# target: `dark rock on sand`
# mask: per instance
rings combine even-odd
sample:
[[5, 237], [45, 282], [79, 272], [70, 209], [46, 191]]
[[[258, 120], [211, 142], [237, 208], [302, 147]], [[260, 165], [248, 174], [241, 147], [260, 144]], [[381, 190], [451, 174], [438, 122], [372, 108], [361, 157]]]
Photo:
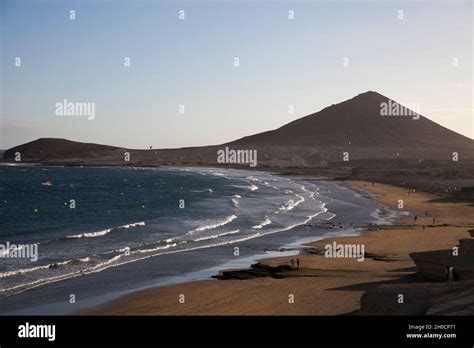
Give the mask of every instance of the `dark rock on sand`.
[[250, 269], [236, 270], [223, 271], [218, 275], [212, 277], [214, 278], [223, 280], [234, 279], [238, 279], [240, 280], [257, 278], [258, 277], [262, 277], [283, 278], [282, 272], [294, 271], [295, 269], [288, 265], [280, 265], [275, 267], [258, 263], [254, 263], [256, 264], [252, 264]]

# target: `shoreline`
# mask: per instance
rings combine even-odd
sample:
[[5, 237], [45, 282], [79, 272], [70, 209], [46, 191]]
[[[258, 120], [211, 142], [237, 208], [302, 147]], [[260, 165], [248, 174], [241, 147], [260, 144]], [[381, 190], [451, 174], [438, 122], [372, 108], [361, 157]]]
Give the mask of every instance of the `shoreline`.
[[130, 290], [126, 290], [115, 293], [113, 296], [105, 295], [100, 297], [109, 299], [105, 301], [93, 298], [87, 301], [90, 305], [84, 305], [84, 308], [69, 313], [75, 315], [87, 314], [96, 308], [100, 308], [116, 301], [120, 301], [124, 297], [155, 289], [178, 286], [184, 284], [202, 282], [215, 282], [219, 281], [216, 276], [227, 270], [239, 270], [249, 268], [258, 261], [275, 259], [281, 257], [294, 257], [299, 255], [304, 249], [315, 250], [308, 244], [334, 236], [328, 235], [328, 236], [310, 237], [304, 238], [300, 240], [283, 245], [278, 250], [274, 249], [270, 249], [259, 253], [236, 260], [227, 261], [214, 266], [194, 271], [188, 272], [182, 275], [171, 277], [158, 282], [156, 285], [150, 285]]
[[[108, 301], [101, 303], [94, 308], [86, 308], [72, 313], [78, 315], [103, 314], [108, 315], [108, 313], [101, 313], [102, 309], [126, 299], [131, 296], [139, 296], [155, 290], [177, 287], [181, 285], [194, 284], [198, 285], [203, 282], [213, 282], [220, 281], [219, 278], [224, 272], [248, 270], [254, 265], [260, 265], [262, 260], [272, 264], [275, 260], [288, 259], [291, 257], [300, 256], [304, 249], [315, 250], [319, 244], [313, 245], [316, 243], [335, 238], [354, 237], [362, 236], [365, 232], [368, 226], [362, 226], [360, 227], [355, 227], [351, 230], [338, 231], [334, 231], [322, 236], [307, 237], [297, 241], [280, 246], [278, 250], [269, 250], [245, 258], [240, 260], [224, 262], [216, 266], [188, 273], [183, 275], [188, 280], [172, 282], [172, 279], [168, 279], [155, 286], [149, 286], [125, 292]], [[330, 180], [329, 181], [336, 181], [339, 186], [347, 188], [368, 199], [374, 200], [375, 194], [367, 190], [357, 187], [346, 181]], [[378, 213], [377, 219], [384, 220], [388, 222], [387, 226], [396, 221], [392, 216], [385, 219], [383, 214]], [[197, 279], [192, 279], [193, 274], [207, 275], [207, 278], [200, 277]], [[377, 205], [384, 210], [390, 211], [390, 208], [377, 202]], [[241, 267], [233, 267], [230, 265], [242, 263]], [[319, 180], [329, 180], [325, 178], [314, 178]], [[171, 168], [187, 168], [185, 167], [168, 167]], [[219, 168], [217, 167], [207, 167], [210, 168]], [[288, 251], [287, 248], [293, 248]], [[286, 256], [281, 254], [287, 253]], [[390, 218], [394, 219], [389, 221]]]
[[[213, 282], [217, 281], [218, 275], [227, 270], [245, 269], [263, 260], [269, 260], [284, 257], [295, 257], [308, 250], [313, 253], [315, 249], [311, 244], [320, 241], [331, 238], [360, 236], [365, 228], [373, 223], [360, 225], [346, 226], [341, 232], [335, 225], [322, 235], [307, 236], [282, 244], [264, 249], [252, 255], [236, 260], [229, 260], [213, 266], [194, 271], [188, 272], [182, 275], [176, 276], [160, 281], [155, 285], [149, 285], [129, 290], [118, 292], [112, 297], [105, 295], [100, 297], [109, 299], [105, 301], [86, 301], [94, 305], [85, 305], [81, 309], [71, 312], [71, 314], [88, 314], [90, 311], [118, 300], [124, 297], [152, 289], [171, 287], [183, 284], [207, 281]], [[393, 214], [387, 214], [381, 205], [377, 204], [379, 212], [374, 220], [384, 221], [383, 223], [390, 224], [393, 220]], [[337, 186], [353, 191], [353, 193], [359, 194], [362, 192], [356, 192], [351, 186], [339, 181], [334, 181]], [[312, 219], [307, 222], [296, 227], [310, 226]], [[321, 229], [322, 227], [318, 225], [312, 225], [312, 229]], [[319, 178], [315, 178], [315, 180], [327, 181], [327, 180]], [[371, 200], [368, 196], [369, 192], [365, 192], [366, 198]], [[325, 206], [332, 203], [324, 203]], [[389, 208], [388, 211], [394, 213]]]
[[[392, 226], [370, 226], [364, 229], [360, 235], [345, 237], [330, 237], [306, 244], [315, 248], [323, 248], [325, 243], [360, 243], [365, 245], [367, 257], [365, 262], [358, 262], [353, 259], [331, 259], [315, 254], [300, 254], [301, 266], [299, 270], [289, 270], [281, 272], [278, 277], [266, 276], [243, 280], [198, 281], [149, 289], [132, 293], [85, 313], [90, 314], [160, 315], [164, 314], [179, 315], [248, 315], [297, 314], [322, 315], [347, 314], [359, 310], [361, 296], [376, 284], [418, 281], [415, 274], [414, 264], [408, 256], [410, 252], [450, 248], [457, 243], [459, 239], [469, 237], [468, 231], [474, 224], [472, 217], [473, 207], [462, 203], [433, 202], [438, 196], [419, 192], [408, 194], [407, 189], [385, 184], [362, 182], [349, 183], [376, 196], [376, 201], [393, 209], [400, 196], [406, 201], [405, 211], [409, 211], [411, 216], [400, 216]], [[291, 256], [265, 258], [260, 264], [270, 267], [288, 266]], [[430, 207], [429, 217], [421, 216], [425, 207]], [[184, 294], [187, 300], [183, 304], [178, 301], [179, 294]], [[294, 303], [288, 303], [288, 295], [294, 295]], [[437, 220], [434, 225], [429, 224], [435, 214]], [[412, 221], [415, 214], [420, 216], [416, 222]], [[421, 230], [424, 224], [426, 231]]]

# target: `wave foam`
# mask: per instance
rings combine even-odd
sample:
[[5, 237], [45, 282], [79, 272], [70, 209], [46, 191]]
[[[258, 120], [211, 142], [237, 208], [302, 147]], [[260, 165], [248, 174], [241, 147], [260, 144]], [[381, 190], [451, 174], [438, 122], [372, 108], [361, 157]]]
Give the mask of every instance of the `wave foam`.
[[123, 225], [116, 228], [110, 228], [105, 230], [94, 232], [90, 232], [78, 234], [74, 235], [66, 236], [66, 238], [78, 239], [83, 238], [91, 238], [100, 237], [110, 233], [111, 232], [115, 229], [126, 229], [135, 227], [140, 226], [146, 226], [145, 222], [141, 221], [143, 222], [139, 222]]
[[211, 229], [215, 229], [215, 228], [223, 226], [229, 223], [238, 218], [235, 214], [230, 216], [229, 216], [223, 220], [212, 224], [201, 226], [192, 230], [187, 233], [192, 234], [196, 232], [200, 232], [205, 231]]
[[252, 227], [252, 229], [260, 229], [267, 225], [271, 224], [272, 222], [267, 216], [264, 221], [259, 224]]
[[227, 235], [234, 234], [238, 233], [240, 231], [238, 228], [237, 230], [227, 231], [229, 232], [224, 232], [219, 234], [207, 236], [195, 239], [194, 242], [198, 242], [206, 240], [214, 239], [219, 237]]

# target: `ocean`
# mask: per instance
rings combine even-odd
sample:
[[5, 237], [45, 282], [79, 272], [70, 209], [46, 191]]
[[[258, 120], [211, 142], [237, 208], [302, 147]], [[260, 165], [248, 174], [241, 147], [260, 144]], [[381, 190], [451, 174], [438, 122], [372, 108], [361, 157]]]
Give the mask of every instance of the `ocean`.
[[[257, 255], [261, 257], [280, 252], [282, 245], [297, 245], [299, 240], [315, 240], [328, 235], [351, 234], [358, 233], [358, 227], [371, 223], [388, 223], [379, 206], [369, 197], [332, 182], [310, 179], [275, 175], [271, 173], [245, 170], [205, 168], [165, 168], [73, 167], [16, 166], [1, 165], [0, 172], [0, 245], [9, 244], [18, 249], [25, 245], [38, 245], [38, 258], [34, 261], [29, 258], [7, 257], [15, 254], [12, 249], [0, 251], [0, 314], [51, 314], [66, 313], [110, 299], [113, 294], [119, 294], [145, 287], [208, 277], [223, 264], [244, 266], [251, 263]], [[72, 293], [79, 299], [73, 306], [68, 301]]]

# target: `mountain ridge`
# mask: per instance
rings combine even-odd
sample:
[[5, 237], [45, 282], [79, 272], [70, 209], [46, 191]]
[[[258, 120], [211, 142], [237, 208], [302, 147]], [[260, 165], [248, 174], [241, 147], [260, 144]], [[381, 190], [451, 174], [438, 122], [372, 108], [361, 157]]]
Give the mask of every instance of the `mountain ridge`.
[[126, 148], [90, 143], [82, 143], [59, 138], [41, 138], [31, 142], [14, 147], [5, 151], [3, 161], [14, 159], [15, 153], [20, 152], [23, 161], [46, 163], [56, 163], [94, 165], [142, 165], [146, 166], [173, 165], [216, 165], [216, 151], [226, 146], [238, 149], [250, 148], [258, 150], [260, 163], [266, 166], [277, 167], [308, 167], [318, 165], [323, 161], [341, 161], [343, 152], [351, 153], [351, 159], [394, 159], [398, 158], [451, 160], [452, 152], [459, 152], [462, 158], [474, 158], [474, 140], [457, 133], [430, 120], [422, 115], [410, 116], [381, 116], [381, 103], [396, 102], [374, 91], [367, 91], [352, 98], [330, 106], [286, 124], [276, 129], [247, 136], [219, 145], [152, 150], [138, 149], [129, 149], [132, 160], [125, 164], [123, 159]]
[[229, 143], [250, 144], [261, 144], [268, 142], [275, 144], [288, 145], [339, 146], [350, 145], [371, 146], [375, 145], [394, 146], [412, 145], [416, 144], [423, 145], [438, 146], [440, 141], [456, 147], [471, 148], [473, 140], [438, 124], [421, 115], [417, 115], [418, 119], [414, 119], [410, 116], [381, 116], [381, 103], [396, 102], [374, 91], [368, 91], [345, 101], [326, 107], [319, 111], [295, 120], [276, 129], [241, 138]]

